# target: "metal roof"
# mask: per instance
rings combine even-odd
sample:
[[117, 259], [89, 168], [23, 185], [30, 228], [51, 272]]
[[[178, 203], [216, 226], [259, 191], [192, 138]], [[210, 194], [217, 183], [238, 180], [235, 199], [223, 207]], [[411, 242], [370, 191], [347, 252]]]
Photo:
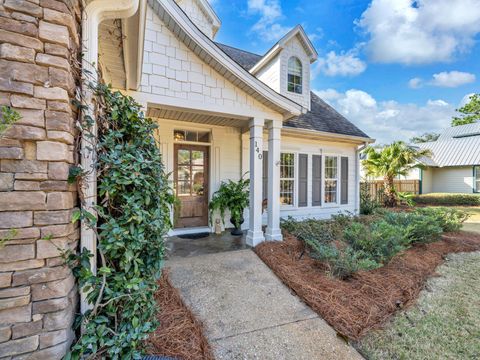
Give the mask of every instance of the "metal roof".
[[423, 149], [427, 149], [432, 152], [432, 156], [421, 161], [426, 165], [431, 166], [443, 167], [450, 166], [465, 166], [480, 165], [480, 123], [472, 124], [448, 128], [443, 132], [437, 141], [417, 144], [417, 146]]

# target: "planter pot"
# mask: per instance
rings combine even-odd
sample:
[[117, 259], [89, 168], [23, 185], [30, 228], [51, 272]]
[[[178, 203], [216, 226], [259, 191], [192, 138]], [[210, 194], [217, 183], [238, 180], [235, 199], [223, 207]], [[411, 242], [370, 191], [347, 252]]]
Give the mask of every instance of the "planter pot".
[[241, 229], [241, 225], [243, 224], [244, 220], [243, 215], [240, 219], [238, 226], [238, 227], [235, 226], [234, 219], [232, 218], [230, 218], [230, 221], [233, 225], [234, 223], [235, 228], [231, 230], [231, 235], [238, 236], [239, 236], [243, 235], [243, 231]]

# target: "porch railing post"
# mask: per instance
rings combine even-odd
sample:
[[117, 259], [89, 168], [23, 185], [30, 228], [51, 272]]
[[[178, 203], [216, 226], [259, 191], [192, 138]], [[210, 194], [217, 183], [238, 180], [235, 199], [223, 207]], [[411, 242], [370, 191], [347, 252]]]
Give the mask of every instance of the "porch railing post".
[[278, 120], [271, 120], [268, 125], [269, 132], [268, 145], [268, 202], [267, 206], [268, 212], [268, 220], [265, 238], [270, 241], [283, 239], [280, 227], [280, 164], [281, 132], [282, 122]]
[[262, 172], [263, 162], [262, 158], [263, 154], [263, 133], [264, 119], [258, 118], [254, 118], [249, 122], [250, 136], [250, 188], [249, 221], [249, 228], [246, 239], [247, 244], [254, 247], [265, 240], [262, 229]]

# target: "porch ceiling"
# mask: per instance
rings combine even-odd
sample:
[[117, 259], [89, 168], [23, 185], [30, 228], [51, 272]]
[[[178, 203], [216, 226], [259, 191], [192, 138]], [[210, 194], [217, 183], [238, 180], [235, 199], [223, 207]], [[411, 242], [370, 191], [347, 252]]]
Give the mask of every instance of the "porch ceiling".
[[147, 111], [147, 116], [153, 118], [183, 121], [187, 122], [221, 126], [237, 127], [242, 128], [248, 126], [248, 119], [228, 117], [224, 116], [201, 112], [175, 109], [149, 107]]

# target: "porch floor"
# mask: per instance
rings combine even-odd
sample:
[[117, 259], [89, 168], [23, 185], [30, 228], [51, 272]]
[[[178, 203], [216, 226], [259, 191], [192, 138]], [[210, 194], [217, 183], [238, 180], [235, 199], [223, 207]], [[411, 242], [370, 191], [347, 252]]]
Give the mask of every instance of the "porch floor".
[[246, 244], [246, 233], [244, 232], [243, 236], [235, 236], [231, 235], [229, 230], [225, 230], [222, 234], [218, 235], [213, 233], [206, 237], [197, 239], [187, 239], [176, 236], [169, 237], [166, 243], [167, 253], [167, 259], [191, 257], [201, 255], [211, 254], [246, 249], [250, 247]]

